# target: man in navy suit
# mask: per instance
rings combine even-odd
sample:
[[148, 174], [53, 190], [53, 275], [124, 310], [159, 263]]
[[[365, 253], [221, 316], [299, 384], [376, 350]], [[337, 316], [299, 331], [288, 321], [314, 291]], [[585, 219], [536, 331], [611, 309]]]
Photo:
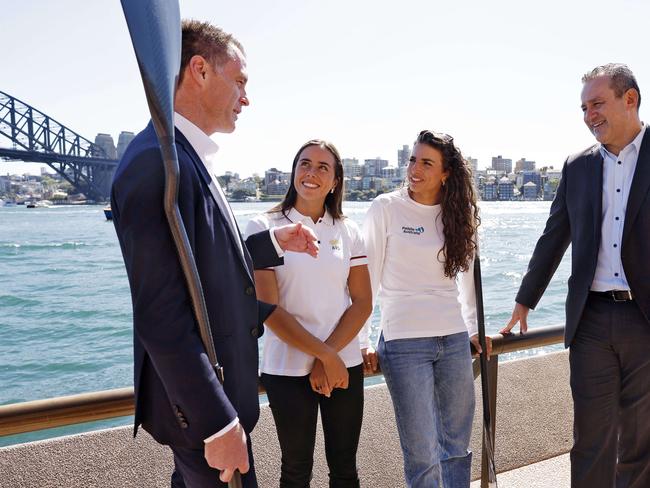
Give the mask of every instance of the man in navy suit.
[[650, 250], [650, 134], [639, 118], [640, 90], [631, 69], [621, 63], [600, 66], [583, 76], [582, 105], [584, 121], [599, 143], [567, 159], [544, 232], [538, 241], [519, 290], [511, 320], [502, 332], [507, 333], [519, 321], [522, 333], [526, 331], [528, 311], [536, 306], [568, 246], [572, 243], [572, 274], [569, 279], [566, 306], [565, 346], [570, 348], [571, 385], [574, 404], [574, 443], [571, 453], [571, 483], [573, 488], [650, 488]]
[[[216, 180], [216, 144], [208, 137], [216, 132], [232, 132], [242, 107], [250, 105], [246, 93], [246, 64], [242, 46], [234, 37], [207, 23], [184, 20], [182, 28], [182, 53], [180, 77], [175, 100], [176, 145], [180, 170], [178, 204], [200, 275], [217, 356], [224, 370], [225, 382], [221, 385], [208, 359], [199, 334], [186, 284], [163, 209], [164, 171], [156, 134], [151, 123], [131, 142], [114, 176], [111, 200], [115, 227], [119, 238], [131, 289], [134, 320], [135, 434], [140, 424], [159, 442], [171, 446], [176, 468], [172, 478], [172, 487], [223, 487], [237, 468], [242, 472], [245, 486], [256, 487], [249, 436], [259, 416], [257, 372], [258, 368], [257, 338], [262, 332], [262, 321], [268, 324], [287, 319], [284, 311], [257, 301], [253, 277], [253, 266], [262, 268], [281, 264], [283, 250], [317, 253], [316, 238], [308, 228], [292, 225], [252, 236], [243, 243], [232, 212]], [[312, 350], [315, 355], [324, 354], [334, 369], [346, 371], [335, 350], [318, 343]]]

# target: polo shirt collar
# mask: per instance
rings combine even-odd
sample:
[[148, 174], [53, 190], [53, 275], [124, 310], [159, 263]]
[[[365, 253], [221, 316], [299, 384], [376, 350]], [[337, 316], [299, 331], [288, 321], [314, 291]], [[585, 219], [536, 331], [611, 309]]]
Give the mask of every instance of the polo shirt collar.
[[[288, 219], [293, 223], [303, 222], [308, 224], [311, 223], [313, 224], [313, 220], [310, 217], [302, 215], [294, 206], [287, 214]], [[319, 222], [330, 226], [334, 226], [335, 221], [329, 212], [327, 208], [325, 208], [325, 212], [323, 216], [319, 221]]]

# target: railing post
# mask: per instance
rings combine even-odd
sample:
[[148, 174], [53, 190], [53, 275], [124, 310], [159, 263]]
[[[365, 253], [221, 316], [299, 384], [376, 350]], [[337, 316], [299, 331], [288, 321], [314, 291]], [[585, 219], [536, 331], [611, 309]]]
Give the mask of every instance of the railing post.
[[[498, 367], [499, 358], [498, 355], [492, 355], [488, 362], [488, 376], [489, 390], [488, 394], [489, 398], [492, 439], [493, 443], [492, 448], [492, 452], [495, 452], [494, 442], [496, 437], [496, 433], [495, 429], [496, 425], [496, 409], [497, 389]], [[483, 429], [482, 444], [481, 484], [481, 488], [488, 488], [488, 466], [486, 446], [486, 442], [485, 429]]]

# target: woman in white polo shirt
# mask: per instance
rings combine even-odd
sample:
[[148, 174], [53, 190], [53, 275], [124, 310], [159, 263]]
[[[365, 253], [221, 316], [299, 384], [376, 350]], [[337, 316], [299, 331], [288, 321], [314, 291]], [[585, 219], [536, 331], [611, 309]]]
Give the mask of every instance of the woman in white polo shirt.
[[279, 306], [289, 312], [306, 331], [327, 345], [336, 349], [347, 369], [348, 377], [342, 381], [329, 377], [321, 361], [308, 354], [299, 339], [292, 346], [279, 337], [282, 331], [271, 329], [266, 332], [261, 366], [262, 376], [275, 422], [282, 454], [280, 487], [307, 487], [311, 478], [318, 412], [320, 406], [331, 487], [359, 487], [356, 456], [363, 414], [363, 372], [358, 333], [373, 309], [365, 248], [362, 236], [356, 224], [342, 215], [343, 169], [339, 153], [331, 143], [319, 140], [311, 140], [302, 146], [294, 158], [290, 186], [283, 201], [274, 208], [250, 221], [246, 233], [250, 234], [292, 222], [312, 227], [318, 237], [320, 249], [317, 259], [290, 252], [285, 253], [283, 267], [255, 271], [256, 287], [259, 299]]
[[[380, 297], [382, 331], [377, 350], [380, 364], [393, 402], [403, 455], [406, 484], [413, 488], [470, 488], [471, 454], [468, 450], [474, 409], [474, 393], [469, 337], [478, 346], [476, 331], [476, 309], [472, 268], [476, 245], [476, 230], [479, 223], [478, 210], [469, 167], [449, 135], [422, 131], [415, 142], [408, 166], [406, 187], [377, 197], [369, 209], [364, 226], [373, 292]], [[375, 362], [373, 353], [367, 358]]]

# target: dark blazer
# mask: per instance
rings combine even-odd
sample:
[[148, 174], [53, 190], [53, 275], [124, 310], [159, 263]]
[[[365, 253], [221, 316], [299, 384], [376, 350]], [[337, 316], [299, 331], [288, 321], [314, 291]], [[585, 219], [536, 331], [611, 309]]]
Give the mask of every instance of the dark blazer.
[[[561, 180], [543, 233], [538, 241], [516, 298], [517, 302], [530, 308], [536, 306], [561, 260], [568, 245], [572, 243], [572, 273], [569, 279], [566, 306], [565, 346], [570, 346], [586, 303], [589, 290], [595, 274], [601, 237], [602, 216], [603, 159], [596, 145], [580, 153], [569, 157], [563, 167]], [[627, 204], [621, 250], [622, 263], [628, 283], [643, 314], [650, 324], [650, 130], [646, 130], [640, 149]]]
[[250, 237], [242, 253], [236, 243], [240, 237], [237, 229], [230, 228], [213, 194], [216, 189], [199, 157], [184, 136], [177, 129], [176, 140], [180, 171], [178, 203], [200, 276], [218, 359], [224, 368], [225, 380], [223, 388], [210, 365], [199, 335], [185, 281], [163, 208], [164, 171], [155, 131], [151, 123], [130, 144], [114, 176], [111, 199], [113, 218], [125, 263], [132, 294], [134, 330], [135, 435], [140, 424], [160, 443], [186, 447], [201, 448], [204, 439], [223, 428], [237, 416], [246, 431], [251, 431], [259, 416], [258, 393], [258, 356], [257, 339], [262, 330], [262, 323], [274, 307], [256, 300], [251, 254], [258, 268], [282, 264], [267, 232]]

